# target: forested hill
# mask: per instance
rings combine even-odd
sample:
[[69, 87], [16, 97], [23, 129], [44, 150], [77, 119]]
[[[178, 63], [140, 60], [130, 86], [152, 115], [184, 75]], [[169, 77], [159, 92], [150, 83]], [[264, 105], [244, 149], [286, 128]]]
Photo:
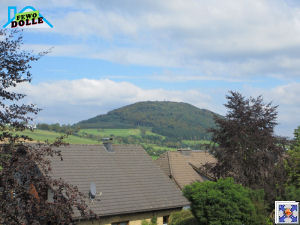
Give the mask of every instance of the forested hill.
[[208, 139], [209, 137], [206, 129], [214, 126], [213, 116], [215, 113], [205, 109], [200, 109], [192, 105], [185, 103], [162, 101], [148, 101], [146, 102], [140, 102], [113, 110], [103, 115], [99, 115], [95, 117], [78, 123], [81, 128], [126, 128], [147, 127], [152, 128], [153, 132], [172, 138], [193, 139]]

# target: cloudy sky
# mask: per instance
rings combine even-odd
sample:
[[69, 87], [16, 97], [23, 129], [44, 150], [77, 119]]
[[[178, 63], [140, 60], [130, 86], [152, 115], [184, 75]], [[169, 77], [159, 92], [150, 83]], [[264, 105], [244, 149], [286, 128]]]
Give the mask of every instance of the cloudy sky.
[[36, 122], [48, 122], [73, 123], [137, 101], [156, 100], [182, 101], [225, 115], [226, 109], [223, 105], [226, 101], [225, 96], [229, 90], [239, 91], [246, 96], [254, 96], [263, 95], [266, 102], [273, 101], [279, 108], [277, 134], [291, 137], [295, 129], [300, 123], [300, 0], [148, 0], [92, 0], [82, 1], [72, 0], [26, 1], [2, 0], [0, 4], [0, 23], [2, 27], [7, 21], [7, 6], [17, 6], [17, 12], [29, 5], [37, 9], [55, 27], [47, 29], [26, 29], [24, 33], [24, 48], [40, 51], [52, 48], [51, 53], [34, 63], [32, 68], [33, 80], [31, 84], [19, 86], [18, 90], [27, 94], [26, 101], [35, 103], [44, 110], [36, 117]]

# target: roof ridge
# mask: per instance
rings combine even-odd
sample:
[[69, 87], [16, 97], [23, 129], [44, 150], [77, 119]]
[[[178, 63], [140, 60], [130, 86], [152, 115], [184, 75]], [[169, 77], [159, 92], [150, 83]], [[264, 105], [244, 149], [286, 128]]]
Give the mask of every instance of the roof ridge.
[[180, 149], [178, 149], [174, 151], [167, 151], [170, 152], [174, 153], [177, 152], [181, 152], [188, 151], [195, 152], [204, 153], [208, 153], [208, 151], [204, 149], [205, 150], [198, 149], [194, 150], [196, 149], [182, 149], [184, 150]]
[[171, 178], [172, 176], [173, 178], [172, 172], [171, 165], [169, 157], [169, 151], [167, 151], [167, 157], [169, 168]]
[[181, 191], [182, 188], [177, 181], [173, 175], [173, 170], [170, 162], [169, 153], [170, 151], [167, 152], [168, 163], [169, 165], [171, 178]]
[[189, 162], [188, 164], [199, 174], [203, 176], [205, 176], [210, 179], [213, 180], [215, 180], [215, 178], [209, 174], [200, 167], [195, 166], [193, 163]]

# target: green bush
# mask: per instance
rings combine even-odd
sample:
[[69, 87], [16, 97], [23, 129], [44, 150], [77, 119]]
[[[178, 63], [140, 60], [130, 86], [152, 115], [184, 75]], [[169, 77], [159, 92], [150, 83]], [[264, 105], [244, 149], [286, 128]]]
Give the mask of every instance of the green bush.
[[142, 220], [142, 221], [141, 225], [157, 225], [157, 218], [155, 215], [151, 220], [151, 222], [145, 221], [147, 220]]
[[151, 220], [151, 225], [157, 225], [157, 217], [155, 215]]
[[[259, 205], [259, 202], [261, 198], [261, 193], [252, 194], [255, 192], [238, 184], [236, 184], [232, 178], [227, 178], [225, 179], [220, 179], [216, 182], [208, 181], [201, 183], [197, 182], [187, 186], [183, 190], [185, 197], [187, 197], [191, 203], [192, 212], [199, 224], [218, 225], [222, 224], [223, 225], [259, 225], [266, 224], [266, 217], [261, 215], [258, 211], [255, 206]], [[252, 197], [256, 202], [252, 202]], [[264, 208], [263, 204], [261, 207]]]
[[190, 210], [183, 210], [181, 211], [172, 213], [169, 218], [169, 224], [172, 225], [198, 225], [198, 223], [194, 216], [193, 215]]
[[141, 225], [149, 225], [149, 222], [145, 221], [147, 220], [142, 220], [142, 221]]
[[300, 198], [300, 126], [298, 126], [298, 127], [294, 132], [294, 139], [292, 144], [287, 152], [286, 164], [287, 180], [285, 186], [285, 195], [283, 200], [299, 200]]

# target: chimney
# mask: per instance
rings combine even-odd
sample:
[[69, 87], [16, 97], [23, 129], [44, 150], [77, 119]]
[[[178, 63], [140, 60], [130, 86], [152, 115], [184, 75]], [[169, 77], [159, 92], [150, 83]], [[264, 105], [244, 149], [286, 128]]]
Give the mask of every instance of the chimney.
[[176, 150], [181, 153], [183, 155], [190, 155], [191, 151], [191, 149], [189, 148], [182, 149], [184, 148]]
[[113, 138], [102, 138], [102, 141], [105, 148], [107, 152], [114, 152], [112, 146], [112, 144]]

